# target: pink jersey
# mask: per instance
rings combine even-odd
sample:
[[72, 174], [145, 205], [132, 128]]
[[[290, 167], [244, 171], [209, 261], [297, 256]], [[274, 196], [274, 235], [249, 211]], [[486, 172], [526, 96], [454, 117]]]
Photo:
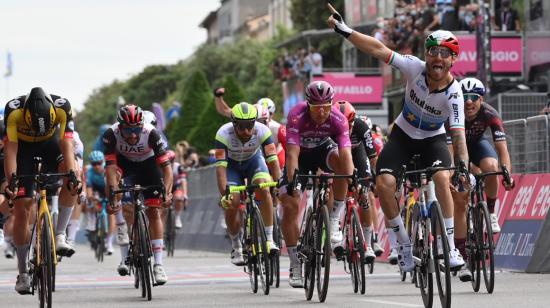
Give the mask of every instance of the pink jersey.
[[299, 145], [302, 150], [309, 150], [317, 147], [332, 139], [337, 143], [339, 148], [351, 147], [349, 132], [349, 128], [347, 120], [342, 114], [336, 104], [332, 107], [330, 116], [325, 123], [319, 125], [313, 121], [310, 116], [308, 110], [307, 102], [302, 102], [293, 107], [289, 113], [287, 119], [287, 144]]

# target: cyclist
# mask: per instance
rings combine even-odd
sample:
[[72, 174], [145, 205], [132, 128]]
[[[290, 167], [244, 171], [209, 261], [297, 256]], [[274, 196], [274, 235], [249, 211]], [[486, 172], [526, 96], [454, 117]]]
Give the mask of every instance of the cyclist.
[[[118, 167], [126, 183], [139, 184], [144, 186], [155, 185], [161, 185], [163, 179], [166, 195], [165, 203], [171, 202], [172, 180], [172, 170], [166, 148], [157, 130], [150, 124], [144, 123], [143, 111], [140, 107], [133, 105], [125, 105], [120, 108], [117, 114], [117, 123], [113, 124], [104, 134], [103, 141], [105, 149], [107, 194], [118, 186], [119, 180]], [[163, 224], [160, 213], [163, 201], [151, 191], [144, 191], [146, 211], [149, 222], [149, 231], [154, 258], [153, 270], [156, 282], [161, 285], [167, 283], [167, 276], [164, 270], [162, 259], [163, 245]], [[116, 200], [109, 200], [111, 211], [116, 213], [121, 211], [119, 195]]]
[[[73, 132], [68, 125], [72, 118], [72, 111], [69, 101], [56, 95], [47, 94], [41, 87], [32, 88], [29, 94], [17, 97], [6, 104], [5, 111], [5, 133], [7, 142], [5, 146], [5, 175], [9, 184], [13, 174], [24, 175], [32, 174], [34, 170], [32, 162], [34, 156], [41, 156], [43, 160], [41, 172], [74, 172], [78, 169], [75, 163], [73, 145]], [[33, 204], [34, 189], [35, 185], [31, 179], [24, 179], [18, 182], [18, 189], [11, 191], [8, 186], [5, 190], [8, 197], [14, 199], [14, 240], [18, 261], [19, 274], [15, 288], [19, 294], [30, 294], [30, 281], [28, 273], [27, 258], [31, 236], [28, 226], [31, 221], [31, 208]], [[62, 256], [71, 256], [74, 252], [72, 245], [66, 241], [66, 230], [80, 185], [74, 176], [69, 180], [65, 179], [61, 189], [58, 222], [55, 228], [57, 253]]]
[[[232, 242], [231, 262], [236, 265], [244, 265], [241, 240], [241, 223], [239, 206], [240, 202], [240, 194], [231, 194], [226, 197], [226, 185], [243, 185], [246, 178], [249, 183], [261, 183], [273, 180], [268, 171], [268, 164], [270, 170], [273, 170], [274, 176], [280, 176], [279, 166], [276, 154], [276, 149], [272, 139], [271, 132], [268, 127], [256, 121], [257, 115], [257, 109], [251, 104], [242, 102], [237, 104], [232, 108], [231, 115], [232, 122], [224, 124], [217, 132], [215, 139], [215, 150], [217, 162], [216, 173], [219, 192], [222, 196], [221, 204], [225, 211], [225, 219], [228, 233]], [[256, 189], [256, 194], [259, 198], [261, 204], [260, 209], [265, 228], [268, 250], [278, 251], [279, 249], [273, 241], [273, 203], [269, 188]]]
[[284, 147], [286, 146], [285, 142], [286, 136], [286, 126], [274, 120], [273, 116], [276, 110], [275, 102], [269, 98], [260, 98], [256, 104], [257, 105], [262, 105], [268, 110], [268, 114], [266, 122], [272, 133], [273, 139], [274, 137], [274, 142], [277, 148], [277, 154], [281, 170], [285, 164], [285, 151]]
[[[450, 132], [455, 150], [455, 161], [469, 162], [464, 129], [464, 103], [461, 87], [449, 71], [457, 58], [459, 51], [459, 42], [450, 31], [438, 30], [429, 35], [425, 42], [426, 54], [426, 62], [412, 56], [405, 56], [391, 50], [375, 38], [353, 30], [345, 24], [340, 14], [330, 6], [331, 12], [328, 22], [332, 28], [360, 50], [400, 70], [407, 81], [404, 108], [396, 120], [387, 143], [383, 149], [377, 162], [376, 179], [377, 190], [385, 216], [396, 234], [399, 245], [399, 264], [403, 271], [412, 271], [415, 267], [412, 255], [412, 245], [404, 227], [395, 195], [397, 178], [402, 165], [407, 163], [414, 154], [421, 154], [421, 164], [428, 166], [451, 167], [452, 160], [446, 145], [444, 122], [450, 120]], [[441, 205], [450, 248], [450, 265], [452, 269], [458, 269], [465, 263], [454, 244], [454, 231], [453, 204], [450, 188], [449, 171], [440, 171], [433, 175], [436, 195]], [[465, 182], [470, 179], [466, 174], [468, 170], [459, 170], [460, 180]], [[469, 188], [469, 182], [464, 184]]]
[[[354, 166], [357, 170], [357, 176], [360, 178], [372, 178], [371, 167], [371, 163], [376, 157], [376, 150], [374, 149], [371, 132], [366, 122], [357, 117], [354, 106], [347, 101], [337, 101], [340, 111], [348, 121], [352, 148], [351, 152]], [[365, 252], [365, 261], [370, 264], [375, 260], [376, 256], [372, 246], [372, 242], [373, 222], [370, 209], [374, 204], [369, 205], [368, 194], [362, 196], [358, 196], [358, 200], [362, 207], [360, 216], [364, 234], [364, 238], [367, 244], [367, 248]]]
[[[485, 88], [482, 82], [475, 78], [465, 78], [460, 83], [464, 94], [465, 106], [465, 116], [466, 138], [469, 156], [471, 159], [471, 164], [478, 168], [483, 172], [496, 172], [499, 168], [499, 162], [504, 165], [511, 171], [511, 163], [506, 141], [502, 120], [494, 108], [484, 102]], [[455, 242], [458, 249], [465, 255], [466, 221], [466, 212], [469, 193], [467, 192], [461, 193], [453, 191], [453, 195], [455, 202], [455, 212], [456, 237]], [[488, 176], [486, 182], [486, 200], [489, 211], [493, 233], [500, 233], [500, 227], [498, 223], [498, 218], [495, 212], [495, 204], [498, 192], [498, 176]], [[471, 281], [471, 275], [470, 270], [465, 267], [459, 271], [459, 278], [463, 281]], [[488, 127], [491, 127], [494, 148], [484, 134]], [[510, 190], [513, 186], [513, 181], [511, 186], [505, 185], [506, 190]]]
[[[287, 135], [286, 164], [280, 184], [281, 190], [280, 197], [283, 207], [283, 214], [281, 227], [287, 247], [290, 260], [290, 271], [289, 284], [293, 287], [303, 287], [302, 270], [297, 254], [297, 242], [299, 235], [298, 219], [300, 196], [295, 190], [295, 183], [291, 183], [295, 170], [299, 169], [300, 173], [317, 172], [318, 169], [339, 174], [349, 175], [353, 174], [353, 165], [351, 153], [351, 145], [347, 120], [340, 111], [338, 105], [332, 103], [334, 92], [333, 88], [327, 81], [313, 81], [307, 87], [305, 93], [306, 101], [295, 105], [289, 113], [287, 119]], [[343, 248], [343, 238], [340, 226], [340, 221], [345, 209], [345, 204], [344, 200], [347, 192], [347, 180], [337, 179], [334, 182], [334, 205], [330, 208], [331, 238], [331, 244], [336, 252]]]

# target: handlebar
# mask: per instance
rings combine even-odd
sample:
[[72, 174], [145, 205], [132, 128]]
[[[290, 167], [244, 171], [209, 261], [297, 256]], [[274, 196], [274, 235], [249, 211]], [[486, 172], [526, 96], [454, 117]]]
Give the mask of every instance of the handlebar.
[[279, 184], [276, 182], [265, 182], [267, 183], [253, 184], [249, 185], [233, 186], [227, 186], [225, 191], [229, 190], [229, 193], [236, 193], [249, 190], [259, 189], [271, 187], [275, 187]]

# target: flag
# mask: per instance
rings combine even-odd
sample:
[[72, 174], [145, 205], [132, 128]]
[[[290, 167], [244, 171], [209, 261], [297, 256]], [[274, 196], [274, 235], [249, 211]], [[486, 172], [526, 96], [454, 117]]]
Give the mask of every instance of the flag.
[[6, 68], [6, 72], [4, 76], [5, 77], [10, 77], [12, 74], [13, 63], [12, 62], [11, 54], [8, 50], [7, 57]]

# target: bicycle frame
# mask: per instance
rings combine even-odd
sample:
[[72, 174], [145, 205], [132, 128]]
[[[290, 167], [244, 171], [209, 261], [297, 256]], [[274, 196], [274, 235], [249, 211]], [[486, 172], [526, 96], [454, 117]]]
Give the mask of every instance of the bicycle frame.
[[35, 234], [35, 245], [37, 252], [36, 266], [42, 265], [42, 257], [40, 253], [40, 246], [42, 235], [42, 219], [45, 215], [50, 227], [49, 230], [52, 241], [52, 249], [54, 266], [58, 264], [57, 258], [55, 242], [55, 234], [53, 228], [52, 220], [52, 216], [49, 209], [46, 198], [46, 189], [40, 189], [40, 199], [39, 201], [34, 230]]

